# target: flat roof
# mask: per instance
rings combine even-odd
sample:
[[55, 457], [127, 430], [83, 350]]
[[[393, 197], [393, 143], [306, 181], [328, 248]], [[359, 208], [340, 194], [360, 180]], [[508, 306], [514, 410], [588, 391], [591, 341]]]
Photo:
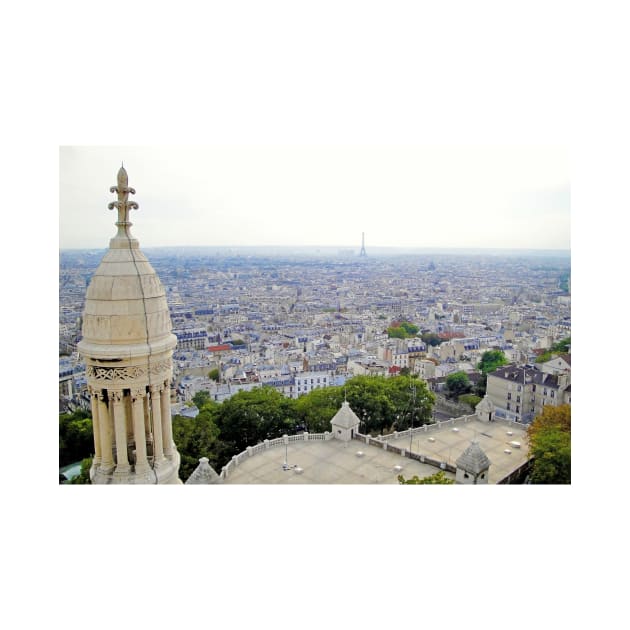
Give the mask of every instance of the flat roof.
[[[398, 484], [397, 475], [402, 475], [407, 479], [416, 475], [421, 478], [439, 472], [439, 468], [408, 458], [374, 445], [368, 445], [356, 439], [345, 442], [333, 438], [329, 440], [292, 441], [286, 447], [288, 470], [283, 469], [285, 458], [285, 444], [279, 445], [256, 453], [231, 469], [227, 479], [222, 480], [225, 484]], [[444, 470], [446, 478], [454, 479], [454, 474]], [[402, 470], [396, 470], [394, 466], [400, 466]], [[363, 456], [356, 455], [362, 451]]]
[[[488, 478], [490, 484], [495, 484], [528, 460], [528, 441], [526, 428], [500, 419], [490, 422], [481, 421], [475, 418], [465, 421], [465, 417], [443, 422], [439, 425], [427, 425], [427, 430], [418, 431], [412, 435], [410, 448], [410, 436], [388, 438], [388, 443], [456, 466], [456, 461], [473, 440], [476, 440], [491, 462]], [[519, 442], [520, 448], [514, 446], [509, 442]]]

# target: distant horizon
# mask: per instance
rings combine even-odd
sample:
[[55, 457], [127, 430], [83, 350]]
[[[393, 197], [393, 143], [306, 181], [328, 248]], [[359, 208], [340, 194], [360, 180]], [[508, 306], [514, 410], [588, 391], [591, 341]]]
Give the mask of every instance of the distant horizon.
[[[261, 251], [267, 252], [277, 250], [297, 250], [314, 253], [320, 252], [333, 253], [347, 257], [353, 256], [359, 257], [360, 247], [339, 245], [156, 245], [144, 247], [140, 244], [140, 249], [145, 251], [158, 250], [214, 250], [223, 251], [238, 250]], [[530, 248], [468, 247], [378, 246], [366, 247], [366, 258], [370, 258], [370, 253], [399, 252], [417, 254], [464, 253], [516, 253], [521, 254], [527, 251], [533, 255], [554, 255], [570, 256], [572, 249], [556, 248]], [[70, 251], [104, 251], [108, 249], [108, 244], [101, 247], [73, 247], [59, 248], [59, 252]]]

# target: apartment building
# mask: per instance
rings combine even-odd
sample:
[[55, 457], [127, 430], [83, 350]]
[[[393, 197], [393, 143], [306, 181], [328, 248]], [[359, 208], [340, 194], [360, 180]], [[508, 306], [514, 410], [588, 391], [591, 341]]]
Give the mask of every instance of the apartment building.
[[531, 422], [535, 416], [539, 415], [546, 405], [558, 406], [571, 403], [570, 372], [566, 371], [553, 374], [530, 367], [518, 367], [513, 364], [499, 368], [488, 375], [486, 392], [500, 415], [523, 422]]
[[177, 336], [177, 350], [202, 350], [208, 346], [208, 334], [206, 329], [201, 327], [195, 327], [197, 328], [176, 329], [172, 331]]
[[297, 396], [298, 397], [318, 388], [327, 387], [332, 384], [332, 376], [330, 373], [319, 371], [312, 371], [310, 372], [302, 372], [295, 375], [294, 380], [294, 390]]

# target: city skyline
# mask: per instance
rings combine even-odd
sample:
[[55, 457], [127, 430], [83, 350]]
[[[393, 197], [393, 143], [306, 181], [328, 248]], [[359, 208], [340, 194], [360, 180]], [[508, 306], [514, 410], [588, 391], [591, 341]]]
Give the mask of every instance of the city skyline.
[[114, 233], [115, 215], [107, 209], [118, 168], [124, 163], [140, 209], [131, 212], [132, 232], [144, 247], [200, 246], [205, 247], [334, 247], [360, 250], [363, 232], [368, 256], [371, 248], [553, 249], [570, 250], [570, 188], [567, 150], [557, 146], [295, 146], [60, 147], [59, 156], [59, 249], [104, 248]]

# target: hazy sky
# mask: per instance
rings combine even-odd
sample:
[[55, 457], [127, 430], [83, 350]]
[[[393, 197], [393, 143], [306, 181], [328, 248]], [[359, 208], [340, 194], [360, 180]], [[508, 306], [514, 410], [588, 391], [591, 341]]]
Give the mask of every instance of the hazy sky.
[[362, 231], [366, 233], [366, 247], [466, 247], [570, 249], [570, 188], [567, 150], [557, 146], [332, 146], [249, 146], [60, 147], [60, 248], [105, 248], [115, 232], [116, 213], [107, 209], [120, 165], [123, 161], [140, 210], [131, 211], [132, 231], [142, 247], [192, 245], [225, 246], [254, 245], [300, 245], [360, 247]]

